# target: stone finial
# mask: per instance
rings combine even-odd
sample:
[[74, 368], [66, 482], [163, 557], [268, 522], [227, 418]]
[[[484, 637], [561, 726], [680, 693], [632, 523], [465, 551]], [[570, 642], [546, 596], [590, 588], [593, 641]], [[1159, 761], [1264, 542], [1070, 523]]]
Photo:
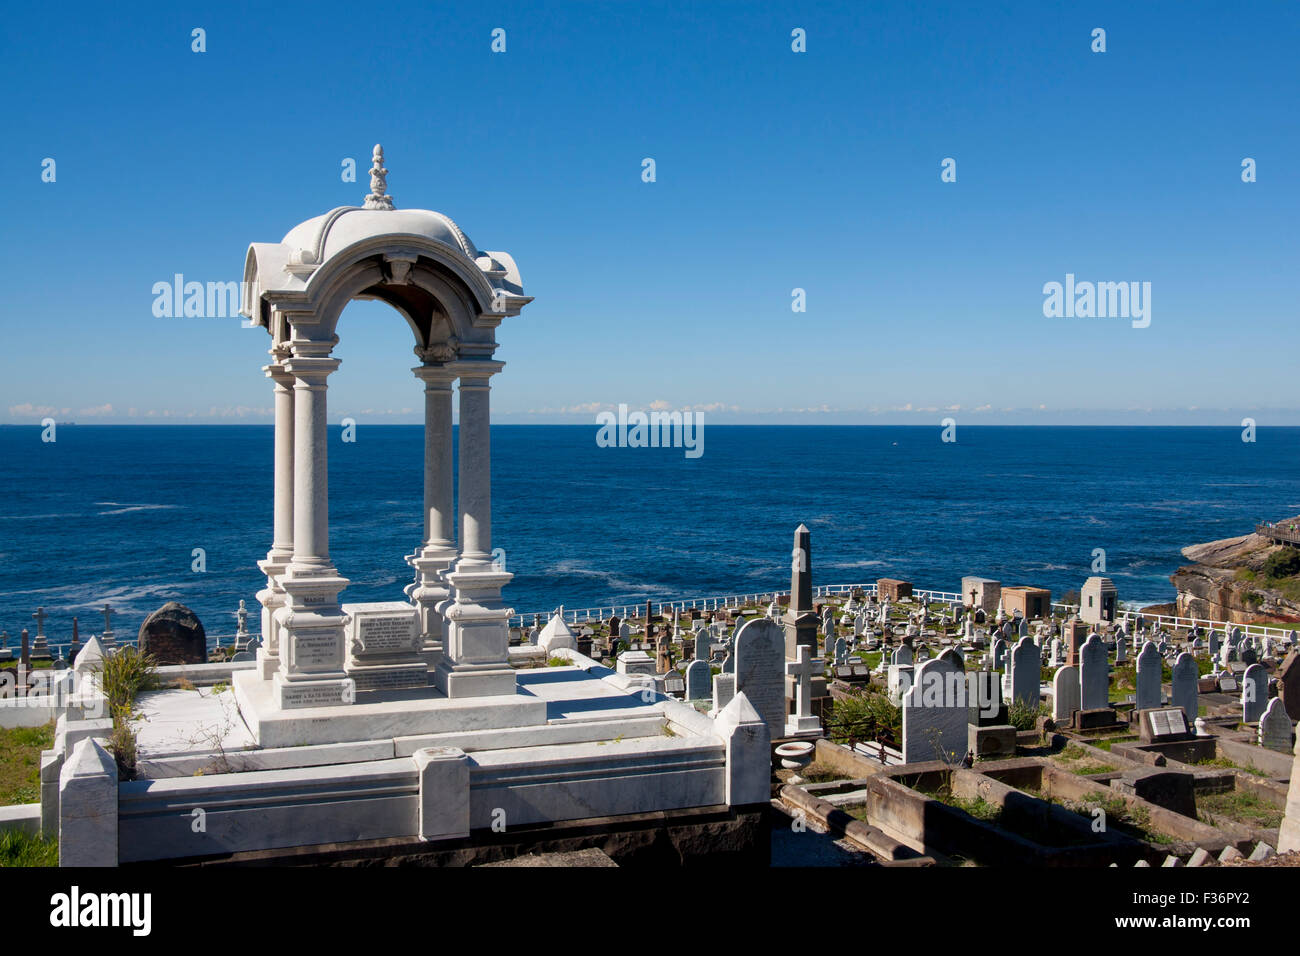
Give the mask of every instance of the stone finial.
[[373, 151], [372, 164], [370, 171], [370, 186], [371, 192], [365, 198], [364, 208], [378, 210], [394, 210], [393, 198], [386, 193], [386, 176], [388, 171], [383, 165], [383, 149], [381, 145], [376, 144]]

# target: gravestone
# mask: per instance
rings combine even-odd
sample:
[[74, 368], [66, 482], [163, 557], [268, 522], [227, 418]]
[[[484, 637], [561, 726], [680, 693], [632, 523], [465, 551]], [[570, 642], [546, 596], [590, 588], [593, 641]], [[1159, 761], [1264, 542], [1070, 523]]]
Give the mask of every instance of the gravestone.
[[894, 652], [890, 660], [891, 664], [897, 666], [912, 666], [914, 663], [914, 653], [911, 645], [903, 644], [898, 647]]
[[1076, 666], [1080, 664], [1080, 651], [1088, 635], [1087, 625], [1076, 617], [1064, 621], [1062, 635], [1066, 649], [1066, 664]]
[[1099, 635], [1093, 634], [1084, 642], [1079, 652], [1081, 710], [1093, 710], [1109, 707], [1109, 662], [1106, 648]]
[[1292, 721], [1300, 721], [1300, 652], [1294, 651], [1289, 651], [1278, 670], [1278, 696], [1282, 699], [1288, 715]]
[[1243, 715], [1242, 720], [1246, 723], [1256, 722], [1261, 718], [1268, 703], [1268, 680], [1267, 671], [1261, 664], [1253, 664], [1246, 669], [1242, 677], [1241, 696]]
[[712, 677], [709, 666], [705, 661], [696, 659], [687, 666], [685, 673], [685, 697], [686, 701], [706, 700], [710, 697]]
[[1291, 754], [1293, 747], [1293, 724], [1285, 709], [1283, 701], [1276, 697], [1270, 700], [1259, 722], [1258, 737], [1259, 744], [1268, 749]]
[[344, 629], [347, 651], [346, 672], [354, 680], [357, 691], [420, 687], [428, 685], [428, 665], [420, 656], [423, 640], [419, 627], [418, 609], [413, 605], [399, 601], [341, 604], [341, 611], [349, 617]]
[[993, 667], [994, 670], [1004, 670], [1008, 667], [1007, 659], [1008, 643], [1004, 638], [999, 637], [992, 643]]
[[633, 650], [624, 652], [617, 657], [616, 668], [617, 673], [629, 676], [640, 675], [656, 676], [657, 672], [654, 659], [641, 650]]
[[1058, 669], [1053, 677], [1053, 719], [1058, 722], [1072, 722], [1074, 712], [1081, 709], [1081, 694], [1080, 671], [1077, 666], [1066, 665]]
[[1041, 652], [1037, 644], [1027, 634], [1022, 636], [1011, 652], [1011, 700], [1033, 710], [1037, 710], [1039, 705], [1041, 677]]
[[1239, 686], [1234, 674], [1227, 670], [1221, 670], [1216, 675], [1218, 691], [1222, 693], [1233, 693], [1239, 691]]
[[43, 607], [38, 607], [32, 616], [36, 621], [36, 634], [31, 649], [31, 657], [35, 659], [47, 659], [51, 657], [46, 636], [44, 632], [44, 624], [49, 615], [45, 611]]
[[796, 659], [785, 663], [785, 673], [794, 679], [795, 687], [795, 704], [794, 711], [786, 722], [785, 731], [787, 736], [791, 736], [821, 732], [820, 720], [812, 714], [812, 682], [814, 673], [821, 673], [823, 662], [813, 656], [806, 645], [800, 644], [796, 648]]
[[205, 631], [202, 624], [192, 610], [177, 602], [168, 602], [149, 615], [142, 624], [138, 633], [137, 645], [141, 653], [150, 653], [160, 665], [199, 664], [207, 662], [207, 648]]
[[1189, 721], [1194, 721], [1199, 714], [1198, 691], [1199, 674], [1194, 655], [1183, 651], [1177, 658], [1172, 668], [1171, 690], [1171, 703], [1177, 707], [1182, 707]]
[[1144, 645], [1136, 660], [1136, 692], [1135, 709], [1142, 710], [1157, 708], [1163, 704], [1161, 682], [1163, 660], [1157, 647], [1153, 642], [1148, 641]]
[[735, 675], [730, 673], [723, 673], [713, 676], [713, 713], [719, 712], [727, 706], [735, 695]]
[[1127, 639], [1121, 630], [1117, 636], [1116, 645], [1116, 666], [1126, 663], [1128, 659], [1128, 644]]
[[[950, 762], [958, 761], [967, 751], [968, 704], [965, 693], [963, 668], [960, 657], [950, 648], [934, 659], [924, 662], [917, 670], [914, 683], [903, 698], [902, 711], [903, 757], [905, 764], [940, 759]], [[960, 694], [953, 693], [956, 683], [963, 685]]]
[[914, 676], [914, 665], [889, 665], [887, 673], [887, 694], [890, 701], [896, 706], [900, 706], [903, 698], [912, 685]]
[[1153, 743], [1174, 742], [1189, 739], [1194, 736], [1194, 732], [1189, 725], [1184, 711], [1180, 708], [1162, 708], [1142, 709], [1137, 712], [1139, 739], [1142, 743]]
[[834, 640], [834, 659], [837, 664], [844, 664], [847, 660], [848, 650], [845, 638], [840, 637]]
[[745, 623], [737, 634], [735, 648], [735, 693], [743, 693], [767, 725], [771, 740], [776, 740], [783, 736], [785, 715], [784, 671], [785, 657], [785, 632], [779, 624], [767, 618], [758, 618]]

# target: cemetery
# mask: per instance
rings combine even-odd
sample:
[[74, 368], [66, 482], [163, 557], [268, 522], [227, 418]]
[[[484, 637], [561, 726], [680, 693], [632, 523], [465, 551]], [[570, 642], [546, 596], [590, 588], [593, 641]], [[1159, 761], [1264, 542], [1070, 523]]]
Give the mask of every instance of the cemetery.
[[[240, 601], [235, 635], [210, 635], [192, 609], [171, 601], [148, 616], [133, 639], [115, 633], [109, 602], [100, 633], [52, 643], [43, 606], [14, 651], [0, 634], [0, 727], [53, 729], [40, 753], [38, 797], [0, 808], [0, 829], [49, 842], [63, 866], [256, 863], [486, 865], [551, 853], [624, 865], [796, 865], [814, 859], [859, 866], [1203, 866], [1300, 849], [1300, 801], [1292, 771], [1300, 695], [1300, 637], [1294, 629], [1146, 613], [1124, 605], [1111, 578], [1088, 577], [1075, 604], [1053, 602], [1049, 589], [970, 574], [950, 593], [891, 576], [867, 583], [813, 586], [813, 533], [802, 523], [794, 530], [789, 590], [521, 614], [505, 602], [512, 575], [493, 557], [489, 382], [502, 371], [497, 337], [532, 300], [509, 253], [480, 250], [447, 215], [395, 206], [379, 145], [363, 205], [334, 208], [246, 251], [244, 314], [269, 337], [268, 379], [274, 405], [274, 492], [256, 611]], [[356, 298], [386, 301], [408, 321], [419, 364], [411, 370], [424, 398], [422, 533], [405, 559], [410, 583], [383, 602], [344, 602], [349, 581], [331, 559], [326, 417], [341, 311]]]

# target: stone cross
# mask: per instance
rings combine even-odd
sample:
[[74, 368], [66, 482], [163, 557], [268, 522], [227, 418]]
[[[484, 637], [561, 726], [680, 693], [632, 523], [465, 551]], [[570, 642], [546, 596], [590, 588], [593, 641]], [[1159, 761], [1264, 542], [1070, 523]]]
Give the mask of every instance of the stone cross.
[[811, 694], [812, 680], [816, 666], [822, 662], [813, 660], [810, 650], [805, 644], [797, 644], [796, 649], [796, 659], [785, 663], [785, 673], [795, 678], [796, 691], [795, 702], [795, 712], [787, 722], [786, 729], [787, 734], [820, 730], [820, 722], [811, 714]]
[[103, 614], [105, 621], [105, 632], [111, 632], [111, 616], [116, 613], [116, 609], [113, 609], [110, 604], [106, 603], [101, 612]]
[[37, 622], [37, 630], [36, 635], [38, 639], [44, 637], [44, 623], [48, 616], [43, 607], [39, 607], [32, 615]]

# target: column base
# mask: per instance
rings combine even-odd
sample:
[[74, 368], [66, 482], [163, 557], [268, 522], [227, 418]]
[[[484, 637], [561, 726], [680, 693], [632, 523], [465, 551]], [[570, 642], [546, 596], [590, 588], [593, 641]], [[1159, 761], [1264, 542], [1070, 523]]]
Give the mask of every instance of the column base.
[[262, 680], [269, 680], [280, 670], [280, 660], [277, 654], [273, 654], [260, 646], [256, 653], [256, 672]]
[[356, 687], [352, 678], [327, 676], [320, 679], [298, 680], [288, 680], [282, 671], [273, 676], [273, 700], [276, 707], [283, 710], [330, 706], [341, 706], [353, 704], [356, 699]]
[[517, 682], [514, 670], [508, 665], [455, 665], [443, 657], [434, 670], [434, 682], [437, 689], [451, 699], [513, 695], [517, 693]]
[[438, 609], [440, 605], [453, 598], [453, 593], [441, 576], [453, 565], [457, 555], [454, 548], [440, 549], [435, 547], [423, 549], [407, 557], [407, 562], [416, 572], [416, 580], [403, 591], [417, 611], [422, 642], [420, 656], [431, 669], [445, 656], [444, 634], [444, 620]]

